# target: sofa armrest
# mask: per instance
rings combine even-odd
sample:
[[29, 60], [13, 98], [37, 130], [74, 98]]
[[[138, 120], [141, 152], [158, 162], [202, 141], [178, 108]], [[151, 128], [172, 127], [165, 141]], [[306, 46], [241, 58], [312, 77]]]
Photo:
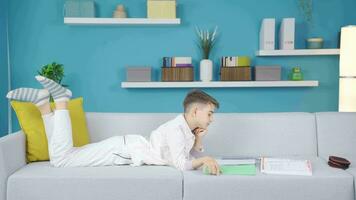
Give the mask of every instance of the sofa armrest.
[[0, 200], [6, 200], [7, 181], [8, 177], [20, 168], [26, 165], [26, 138], [23, 132], [19, 131], [20, 132], [13, 133], [0, 138]]

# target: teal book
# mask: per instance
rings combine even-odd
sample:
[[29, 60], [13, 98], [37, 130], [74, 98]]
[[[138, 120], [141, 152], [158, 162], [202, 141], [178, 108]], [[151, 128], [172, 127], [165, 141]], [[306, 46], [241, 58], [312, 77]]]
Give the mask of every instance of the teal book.
[[[255, 164], [247, 164], [243, 165], [224, 165], [220, 166], [221, 174], [224, 175], [243, 175], [252, 176], [256, 175], [256, 168]], [[203, 168], [203, 172], [205, 175], [209, 175], [210, 173], [208, 167], [204, 166]]]

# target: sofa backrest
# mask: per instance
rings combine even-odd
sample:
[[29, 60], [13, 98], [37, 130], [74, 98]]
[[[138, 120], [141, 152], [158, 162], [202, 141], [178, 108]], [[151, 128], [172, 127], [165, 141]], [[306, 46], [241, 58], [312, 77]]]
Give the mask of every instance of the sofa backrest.
[[218, 156], [235, 156], [240, 157], [249, 156], [253, 157], [266, 156], [302, 155], [309, 156], [317, 156], [317, 149], [315, 121], [315, 115], [308, 113], [247, 113], [245, 114], [217, 114], [215, 121], [211, 125], [209, 129], [210, 135], [206, 137], [206, 143], [208, 147], [206, 149], [207, 153]]
[[[315, 123], [315, 115], [310, 113], [251, 113], [247, 114], [241, 113], [216, 113], [214, 116], [214, 121], [209, 127], [209, 132], [204, 141], [204, 147], [207, 154], [215, 156], [255, 156], [272, 156], [295, 155], [317, 156], [316, 130]], [[139, 134], [149, 138], [150, 133], [160, 125], [165, 122], [174, 118], [178, 113], [87, 113], [88, 126], [92, 142], [96, 142], [115, 135], [135, 134]]]
[[346, 158], [356, 163], [356, 113], [329, 112], [322, 112], [320, 113], [316, 113], [317, 127], [318, 146], [318, 150], [319, 156], [323, 157], [327, 159], [331, 155], [341, 156]]

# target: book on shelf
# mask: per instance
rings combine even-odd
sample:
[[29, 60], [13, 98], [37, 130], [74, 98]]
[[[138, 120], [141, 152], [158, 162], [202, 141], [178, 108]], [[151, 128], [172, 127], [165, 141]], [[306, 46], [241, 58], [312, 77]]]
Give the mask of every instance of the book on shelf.
[[247, 56], [225, 56], [221, 58], [221, 66], [224, 67], [241, 67], [250, 66], [251, 64], [250, 58]]
[[192, 67], [192, 57], [163, 57], [163, 67]]
[[312, 176], [312, 168], [311, 161], [309, 160], [294, 159], [280, 158], [272, 158], [262, 157], [261, 160], [261, 173], [269, 174], [290, 175]]

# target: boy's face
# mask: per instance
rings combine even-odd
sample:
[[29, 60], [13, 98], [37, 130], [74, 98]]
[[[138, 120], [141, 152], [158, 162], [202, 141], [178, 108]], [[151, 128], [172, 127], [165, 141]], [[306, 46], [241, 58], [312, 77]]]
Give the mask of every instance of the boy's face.
[[212, 104], [211, 103], [204, 105], [200, 105], [198, 109], [196, 111], [196, 118], [197, 126], [200, 128], [206, 129], [213, 120], [213, 116], [215, 108], [216, 107]]

